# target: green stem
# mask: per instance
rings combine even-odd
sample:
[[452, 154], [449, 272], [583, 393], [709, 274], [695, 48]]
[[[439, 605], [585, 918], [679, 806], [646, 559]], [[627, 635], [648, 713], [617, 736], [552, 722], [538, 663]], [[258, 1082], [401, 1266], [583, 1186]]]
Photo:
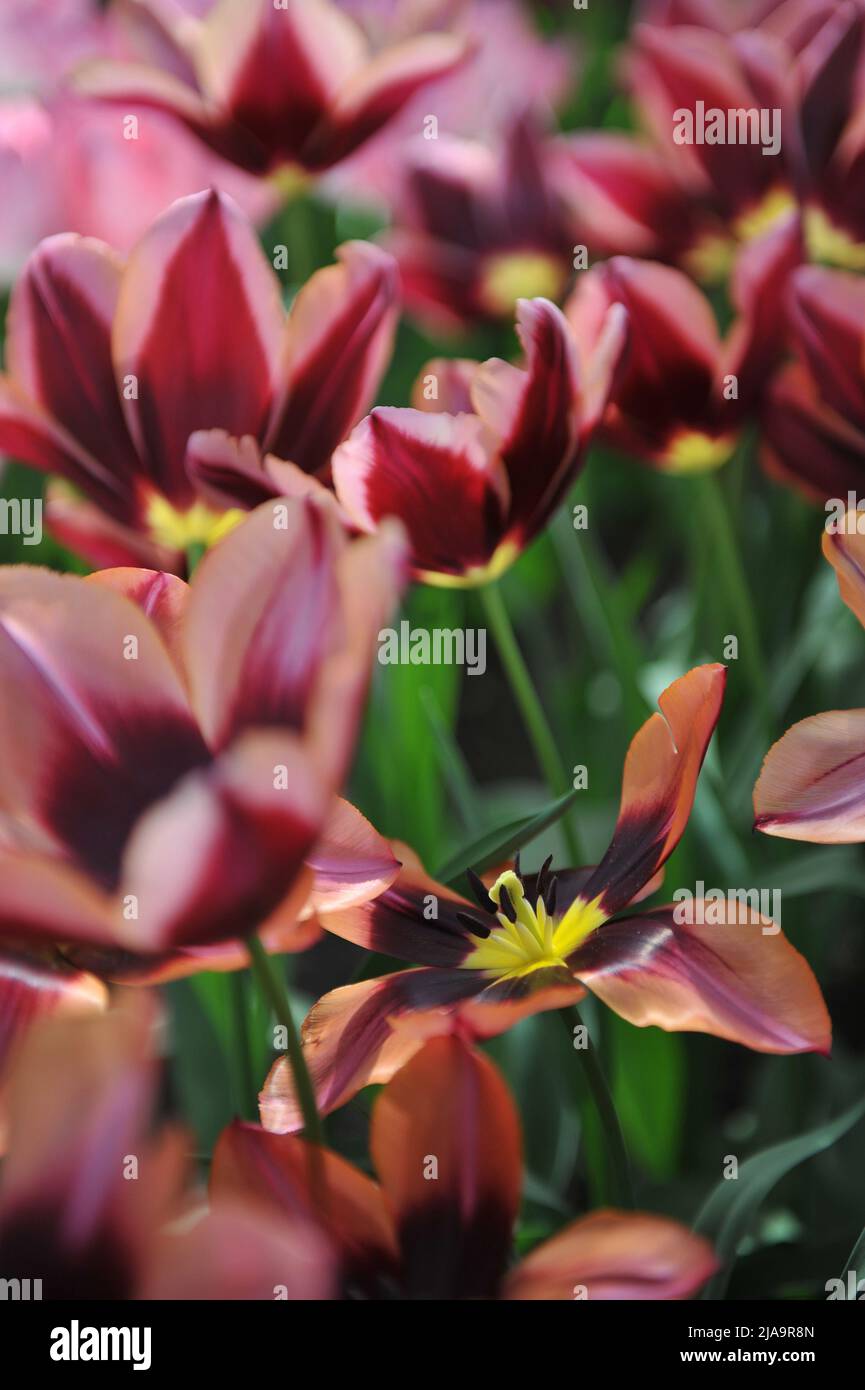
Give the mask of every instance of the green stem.
[[[519, 708], [538, 763], [554, 797], [564, 795], [568, 790], [568, 783], [562, 769], [561, 759], [549, 724], [526, 663], [518, 644], [511, 621], [498, 584], [487, 584], [479, 591], [487, 621], [492, 632], [504, 670]], [[562, 820], [562, 826], [572, 866], [577, 867], [582, 861], [576, 833], [567, 815]]]
[[763, 649], [747, 578], [734, 532], [727, 500], [719, 476], [715, 473], [707, 473], [693, 479], [705, 532], [708, 537], [717, 563], [720, 583], [731, 619], [738, 627], [743, 647], [744, 665], [760, 715], [767, 728], [771, 728], [773, 720], [771, 695], [762, 653]]
[[253, 970], [263, 994], [279, 1024], [285, 1029], [286, 1049], [303, 1118], [305, 1135], [314, 1145], [324, 1145], [324, 1136], [322, 1122], [318, 1111], [315, 1094], [292, 1013], [284, 983], [259, 938], [253, 935], [246, 939]]
[[186, 548], [186, 557], [187, 579], [191, 579], [195, 569], [205, 553], [207, 548], [205, 542], [194, 542]]
[[[586, 1143], [590, 1184], [595, 1202], [601, 1206], [610, 1201], [625, 1209], [634, 1209], [634, 1201], [629, 1162], [623, 1134], [614, 1102], [596, 1051], [586, 1028], [586, 1046], [573, 1048], [580, 1060], [582, 1070], [579, 1094], [583, 1132]], [[585, 1028], [577, 1006], [561, 1011], [561, 1017], [573, 1044], [575, 1027]]]
[[228, 973], [228, 982], [234, 1031], [234, 1051], [237, 1073], [238, 1109], [245, 1119], [255, 1119], [258, 1114], [258, 1093], [253, 1070], [247, 1011], [246, 982], [246, 971], [236, 970]]

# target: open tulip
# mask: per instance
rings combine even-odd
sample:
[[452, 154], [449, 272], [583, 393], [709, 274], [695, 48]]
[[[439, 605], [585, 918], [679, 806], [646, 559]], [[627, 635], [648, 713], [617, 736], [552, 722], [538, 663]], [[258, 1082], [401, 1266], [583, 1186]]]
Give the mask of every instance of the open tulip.
[[819, 267], [801, 267], [791, 279], [788, 303], [788, 315], [796, 359], [781, 369], [768, 389], [762, 413], [764, 456], [768, 471], [822, 504], [829, 498], [859, 496], [865, 482], [865, 283], [858, 275]]
[[0, 1237], [5, 1275], [38, 1282], [42, 1299], [273, 1299], [278, 1288], [286, 1298], [329, 1298], [336, 1287], [335, 1261], [322, 1234], [300, 1214], [263, 1215], [260, 1205], [236, 1199], [210, 1214], [186, 1190], [186, 1166], [179, 1134], [151, 1131], [158, 1081], [151, 1038], [155, 1015], [148, 1001], [139, 995], [102, 1018], [52, 1019], [31, 1030], [13, 1066], [7, 1089], [10, 1142], [0, 1184]]
[[262, 174], [287, 168], [318, 173], [345, 159], [385, 125], [420, 88], [455, 69], [466, 58], [469, 48], [462, 38], [442, 33], [420, 35], [372, 54], [361, 28], [329, 0], [220, 0], [200, 23], [187, 23], [174, 34], [159, 22], [163, 66], [95, 60], [79, 69], [78, 88], [88, 95], [129, 105], [148, 105], [172, 114], [214, 151], [251, 172]]
[[[310, 1184], [310, 1146], [305, 1140], [237, 1122], [226, 1130], [216, 1145], [211, 1173], [211, 1201], [217, 1214], [222, 1203], [241, 1202], [279, 1219], [290, 1213], [318, 1222], [337, 1249], [344, 1296], [422, 1299], [671, 1299], [688, 1297], [708, 1278], [718, 1264], [708, 1242], [666, 1217], [602, 1209], [572, 1223], [507, 1270], [522, 1187], [521, 1134], [518, 1114], [507, 1087], [493, 1063], [457, 1033], [432, 1039], [398, 1072], [375, 1104], [371, 1123], [370, 1146], [379, 1184], [336, 1155], [319, 1149], [321, 1186], [327, 1197], [318, 1204]], [[432, 1154], [436, 1165], [433, 1182], [427, 1167]]]
[[721, 337], [710, 302], [682, 271], [658, 263], [618, 257], [594, 267], [580, 280], [564, 311], [578, 340], [590, 344], [600, 332], [612, 304], [625, 306], [631, 326], [627, 359], [611, 396], [601, 433], [608, 442], [664, 471], [688, 473], [719, 467], [731, 457], [748, 414], [754, 409], [783, 349], [785, 293], [790, 274], [798, 262], [800, 238], [797, 219], [791, 220], [741, 253], [730, 291], [738, 315], [725, 338]]
[[511, 319], [518, 299], [543, 296], [557, 301], [573, 273], [574, 222], [557, 190], [552, 175], [552, 146], [525, 116], [513, 122], [497, 146], [450, 137], [432, 141], [405, 169], [393, 227], [385, 243], [399, 262], [407, 306], [437, 327], [447, 330], [481, 320]]
[[613, 306], [584, 357], [561, 312], [546, 299], [520, 301], [517, 311], [518, 330], [526, 356], [523, 369], [495, 358], [482, 364], [465, 360], [438, 360], [427, 365], [415, 386], [415, 408], [376, 408], [335, 452], [331, 465], [337, 498], [351, 521], [362, 531], [374, 531], [385, 517], [397, 516], [407, 531], [415, 575], [432, 584], [480, 584], [500, 574], [545, 525], [579, 471], [593, 431], [603, 413], [624, 348], [627, 326], [625, 310]]
[[[431, 1033], [449, 1030], [455, 1011], [475, 1037], [494, 1035], [531, 1013], [576, 1002], [588, 989], [632, 1024], [705, 1032], [769, 1053], [829, 1050], [830, 1023], [815, 976], [777, 927], [740, 900], [715, 903], [709, 912], [696, 903], [688, 921], [674, 904], [628, 914], [623, 911], [656, 889], [659, 871], [683, 835], [704, 756], [721, 709], [725, 668], [712, 664], [691, 670], [662, 693], [659, 709], [635, 736], [626, 758], [620, 811], [609, 849], [597, 866], [551, 874], [547, 863], [538, 875], [524, 875], [517, 864], [486, 885], [474, 880], [479, 907], [429, 878], [403, 849], [404, 870], [391, 888], [358, 908], [327, 915], [325, 928], [364, 947], [423, 967], [339, 988], [316, 1003], [303, 1026], [304, 1048], [322, 1112], [341, 1106], [366, 1084], [387, 1081]], [[297, 1130], [301, 1121], [290, 1072], [282, 1059], [275, 1063], [261, 1096], [262, 1123], [275, 1131]]]
[[[331, 503], [304, 499], [264, 505], [203, 558], [190, 586], [170, 575], [142, 570], [103, 571], [87, 579], [26, 567], [5, 567], [0, 574], [0, 936], [150, 955], [220, 945], [259, 929], [291, 928], [309, 889], [306, 862], [323, 836], [352, 753], [377, 634], [399, 591], [404, 568], [403, 544], [393, 533], [350, 543]], [[343, 849], [322, 848], [317, 864], [320, 891], [342, 893], [350, 882], [378, 884], [387, 864], [364, 846], [364, 832], [345, 820], [335, 835]]]
[[[861, 772], [865, 759], [865, 709], [831, 711], [811, 716], [793, 725], [769, 751], [754, 790], [755, 828], [771, 836], [817, 843], [858, 843], [865, 840], [865, 797]], [[827, 529], [823, 539], [823, 552], [836, 572], [842, 600], [865, 627], [865, 513], [851, 509], [836, 529]]]
[[[293, 481], [326, 470], [332, 451], [366, 409], [387, 362], [397, 311], [397, 274], [392, 257], [367, 243], [352, 242], [338, 249], [339, 264], [318, 271], [300, 291], [286, 318], [277, 276], [265, 258], [252, 227], [226, 195], [207, 191], [176, 202], [151, 227], [123, 265], [103, 243], [68, 234], [49, 238], [35, 251], [11, 295], [6, 376], [0, 378], [0, 450], [72, 483], [86, 498], [55, 496], [46, 511], [53, 533], [96, 565], [142, 564], [183, 573], [185, 549], [214, 540], [239, 518], [203, 503], [187, 458], [189, 439], [197, 431], [219, 430], [250, 437], [292, 463], [276, 492], [295, 491]], [[238, 502], [245, 508], [269, 494], [259, 492]]]

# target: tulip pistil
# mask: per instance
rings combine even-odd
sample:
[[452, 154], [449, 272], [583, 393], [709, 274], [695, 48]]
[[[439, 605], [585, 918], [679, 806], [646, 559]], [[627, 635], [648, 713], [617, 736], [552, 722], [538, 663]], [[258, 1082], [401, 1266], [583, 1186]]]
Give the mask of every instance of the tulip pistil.
[[538, 893], [533, 906], [526, 896], [524, 883], [515, 871], [509, 869], [501, 874], [489, 890], [488, 896], [494, 907], [498, 928], [493, 928], [486, 939], [472, 951], [463, 963], [466, 968], [481, 969], [500, 976], [517, 976], [540, 968], [565, 967], [567, 955], [606, 918], [596, 903], [577, 898], [560, 918], [555, 913], [557, 880], [544, 874], [538, 876]]

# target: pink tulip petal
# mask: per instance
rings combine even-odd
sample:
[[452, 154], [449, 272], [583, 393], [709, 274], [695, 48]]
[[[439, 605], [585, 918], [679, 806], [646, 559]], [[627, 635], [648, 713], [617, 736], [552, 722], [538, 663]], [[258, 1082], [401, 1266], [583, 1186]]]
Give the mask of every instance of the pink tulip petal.
[[72, 576], [23, 567], [5, 567], [0, 576], [0, 745], [3, 749], [0, 775], [3, 803], [40, 827], [109, 889], [114, 886], [126, 837], [142, 810], [168, 791], [184, 772], [207, 761], [209, 756], [192, 719], [180, 677], [155, 627], [137, 605], [108, 587]]
[[647, 1213], [599, 1210], [571, 1224], [553, 1238], [544, 1242], [512, 1270], [505, 1283], [504, 1298], [524, 1300], [573, 1300], [578, 1297], [594, 1301], [603, 1300], [682, 1299], [694, 1294], [718, 1266], [709, 1243], [669, 1218]]
[[[567, 961], [576, 976], [612, 1009], [637, 1026], [657, 1026], [669, 1031], [703, 1031], [767, 1053], [830, 1052], [832, 1026], [818, 984], [809, 966], [772, 921], [742, 902], [697, 901], [673, 905], [637, 916], [609, 921], [591, 934]], [[694, 923], [678, 923], [686, 905]]]

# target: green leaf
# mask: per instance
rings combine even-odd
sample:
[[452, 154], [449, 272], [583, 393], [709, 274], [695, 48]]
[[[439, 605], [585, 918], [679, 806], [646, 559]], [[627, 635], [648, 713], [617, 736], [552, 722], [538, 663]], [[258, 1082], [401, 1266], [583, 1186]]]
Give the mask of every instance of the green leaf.
[[604, 1018], [604, 1027], [611, 1043], [614, 1062], [613, 1093], [615, 1104], [630, 1152], [641, 1160], [656, 1178], [669, 1178], [674, 1174], [681, 1143], [686, 1072], [685, 1051], [682, 1036], [655, 1028], [636, 1028], [611, 1013]]
[[711, 1240], [723, 1266], [706, 1287], [702, 1296], [707, 1299], [720, 1299], [724, 1296], [738, 1249], [762, 1202], [778, 1181], [799, 1165], [828, 1148], [852, 1128], [865, 1112], [865, 1100], [861, 1100], [839, 1116], [797, 1137], [772, 1146], [746, 1160], [739, 1170], [738, 1178], [722, 1179], [708, 1198], [697, 1218], [694, 1229]]
[[435, 871], [434, 877], [444, 883], [453, 886], [461, 879], [467, 866], [481, 872], [511, 855], [557, 821], [571, 808], [577, 795], [576, 791], [571, 791], [552, 802], [533, 816], [489, 832], [453, 855]]

